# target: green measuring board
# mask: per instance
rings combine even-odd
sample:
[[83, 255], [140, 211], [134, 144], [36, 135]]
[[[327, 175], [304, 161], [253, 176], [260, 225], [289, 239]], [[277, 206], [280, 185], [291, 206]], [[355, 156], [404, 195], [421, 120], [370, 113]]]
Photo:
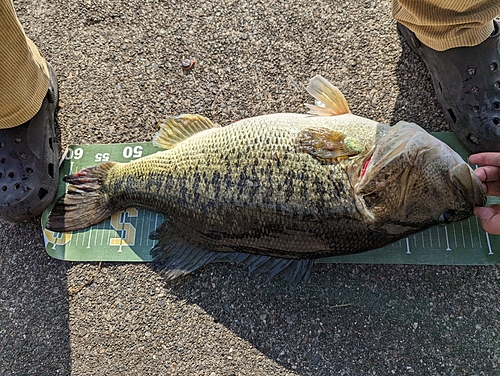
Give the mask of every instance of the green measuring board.
[[[472, 217], [467, 220], [453, 224], [436, 226], [382, 248], [358, 254], [325, 258], [316, 261], [328, 263], [410, 264], [457, 265], [484, 265], [500, 263], [500, 236], [492, 235], [485, 233], [476, 217]], [[51, 206], [42, 214], [42, 225], [46, 249], [49, 255], [58, 259], [70, 261], [106, 261], [129, 262], [151, 262], [150, 250], [156, 242], [149, 239], [149, 234], [159, 226], [165, 219], [164, 215], [139, 208], [130, 208], [116, 213], [110, 218], [98, 224], [82, 230], [65, 233], [58, 233], [47, 230], [45, 226]], [[107, 161], [127, 162], [161, 150], [149, 143], [90, 145], [73, 145], [68, 148], [60, 167], [60, 180], [57, 197], [60, 197], [66, 190], [66, 183], [62, 182], [63, 177], [87, 167]], [[435, 136], [447, 143], [466, 159], [469, 154], [452, 133], [434, 133]]]

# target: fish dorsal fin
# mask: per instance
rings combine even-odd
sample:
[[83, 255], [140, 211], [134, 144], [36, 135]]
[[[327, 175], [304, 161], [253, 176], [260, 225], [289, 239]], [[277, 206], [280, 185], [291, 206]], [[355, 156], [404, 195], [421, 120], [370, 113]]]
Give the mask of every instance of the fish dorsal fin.
[[338, 88], [330, 83], [330, 82], [320, 75], [317, 75], [311, 79], [306, 89], [315, 99], [325, 104], [325, 107], [307, 104], [305, 105], [310, 109], [309, 113], [311, 114], [323, 116], [335, 116], [350, 113], [350, 111], [346, 100], [344, 96]]
[[195, 134], [205, 130], [218, 127], [218, 125], [213, 124], [209, 119], [197, 114], [185, 114], [175, 117], [168, 117], [158, 123], [159, 130], [154, 136], [152, 141], [155, 146], [167, 149], [172, 149], [179, 143], [194, 135]]
[[317, 127], [315, 128], [308, 128], [303, 130], [297, 135], [296, 142], [299, 151], [307, 153], [324, 164], [331, 164], [347, 158], [355, 156], [361, 153], [365, 150], [365, 144], [359, 139], [347, 136], [340, 132], [325, 128]]

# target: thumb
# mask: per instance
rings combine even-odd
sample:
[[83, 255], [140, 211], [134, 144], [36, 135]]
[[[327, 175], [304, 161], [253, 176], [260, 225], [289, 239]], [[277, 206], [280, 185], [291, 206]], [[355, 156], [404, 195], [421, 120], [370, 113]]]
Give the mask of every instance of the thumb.
[[500, 204], [496, 204], [488, 207], [475, 207], [474, 210], [475, 215], [480, 219], [483, 229], [487, 232], [491, 234], [500, 234]]

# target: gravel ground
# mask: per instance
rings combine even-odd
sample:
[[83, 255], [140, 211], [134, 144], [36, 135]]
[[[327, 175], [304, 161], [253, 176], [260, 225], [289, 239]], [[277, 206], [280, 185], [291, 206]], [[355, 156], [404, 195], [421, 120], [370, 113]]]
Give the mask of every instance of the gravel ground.
[[[498, 267], [455, 267], [367, 265], [317, 265], [309, 281], [296, 287], [249, 276], [243, 268], [232, 264], [214, 264], [172, 283], [166, 283], [146, 264], [70, 263], [53, 260], [45, 253], [39, 223], [35, 220], [20, 224], [0, 223], [0, 375], [394, 375], [499, 375]], [[403, 119], [417, 122], [430, 131], [448, 130], [424, 66], [398, 36], [388, 1], [273, 1], [138, 1], [38, 1], [15, 1], [21, 23], [58, 73], [61, 99], [59, 115], [63, 144], [150, 141], [157, 121], [168, 114], [200, 113], [223, 125], [240, 118], [275, 112], [305, 112], [303, 102], [311, 102], [303, 87], [314, 74], [322, 74], [342, 89], [354, 113], [391, 124]], [[186, 74], [180, 67], [184, 58], [196, 59], [195, 68]]]

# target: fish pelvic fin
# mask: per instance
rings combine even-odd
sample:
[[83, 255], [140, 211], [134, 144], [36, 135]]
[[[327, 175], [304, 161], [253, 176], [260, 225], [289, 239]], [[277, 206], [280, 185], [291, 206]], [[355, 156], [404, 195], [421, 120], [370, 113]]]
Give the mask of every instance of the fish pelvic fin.
[[234, 251], [210, 251], [190, 243], [189, 236], [181, 236], [173, 219], [167, 218], [165, 222], [155, 231], [150, 234], [150, 239], [159, 241], [151, 250], [154, 265], [165, 280], [171, 280], [190, 273], [204, 265], [218, 261], [225, 261], [241, 263], [248, 267], [250, 274], [266, 276], [269, 281], [278, 276], [282, 277], [290, 284], [295, 285], [309, 278], [314, 261], [307, 259], [296, 260], [279, 258]]
[[361, 140], [347, 136], [340, 132], [324, 128], [316, 127], [318, 128], [309, 128], [305, 129], [298, 134], [296, 139], [296, 143], [299, 151], [309, 154], [314, 158], [324, 164], [332, 164], [348, 158], [353, 157], [361, 153], [365, 150], [365, 145]]
[[220, 127], [209, 120], [209, 119], [197, 114], [184, 114], [176, 117], [168, 117], [157, 124], [158, 131], [154, 136], [152, 141], [155, 146], [167, 149], [172, 149], [179, 143], [200, 132], [210, 129]]
[[330, 82], [320, 75], [317, 75], [312, 78], [306, 88], [307, 92], [313, 96], [317, 100], [324, 104], [325, 107], [307, 104], [306, 105], [309, 109], [310, 114], [322, 116], [335, 116], [350, 113], [349, 107], [345, 98], [341, 91], [335, 86], [330, 83]]
[[117, 162], [106, 162], [97, 166], [86, 168], [74, 174], [65, 177], [63, 180], [69, 184], [67, 192], [63, 196], [59, 198], [49, 215], [46, 227], [51, 231], [62, 232], [74, 231], [91, 226], [100, 222], [113, 214], [117, 210], [109, 204], [107, 196], [102, 190], [102, 183], [108, 172]]

